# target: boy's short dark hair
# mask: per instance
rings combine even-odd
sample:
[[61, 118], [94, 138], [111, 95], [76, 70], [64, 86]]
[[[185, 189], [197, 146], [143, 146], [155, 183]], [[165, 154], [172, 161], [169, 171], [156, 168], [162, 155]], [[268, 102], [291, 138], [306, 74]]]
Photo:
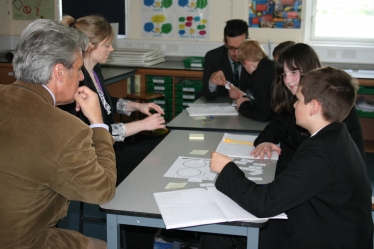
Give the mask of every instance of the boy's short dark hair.
[[331, 67], [325, 67], [310, 71], [302, 76], [299, 85], [304, 98], [305, 105], [315, 99], [322, 105], [322, 114], [326, 121], [333, 122], [342, 122], [347, 117], [355, 102], [357, 89], [358, 87], [357, 80], [353, 79], [350, 75], [342, 70]]
[[246, 21], [239, 19], [234, 19], [227, 21], [224, 30], [224, 38], [226, 42], [226, 37], [237, 37], [242, 35], [245, 34], [245, 37], [247, 40], [248, 36], [248, 25]]
[[279, 57], [281, 53], [282, 53], [291, 46], [295, 45], [296, 43], [292, 41], [284, 41], [286, 42], [279, 43], [274, 49], [272, 53], [273, 58], [275, 58]]

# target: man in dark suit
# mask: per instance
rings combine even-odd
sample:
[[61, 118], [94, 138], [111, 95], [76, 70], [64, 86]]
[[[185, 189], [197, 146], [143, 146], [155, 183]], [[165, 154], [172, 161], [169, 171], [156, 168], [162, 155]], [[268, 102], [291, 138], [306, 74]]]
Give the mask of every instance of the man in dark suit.
[[238, 48], [242, 41], [248, 38], [248, 24], [243, 20], [233, 19], [226, 22], [226, 25], [224, 29], [224, 45], [222, 46], [207, 52], [205, 56], [203, 78], [203, 95], [208, 100], [213, 100], [219, 96], [226, 96], [230, 93], [225, 87], [226, 81], [228, 81], [245, 92], [246, 88], [247, 88], [246, 83], [249, 79], [249, 75], [246, 70], [243, 69], [238, 58]]
[[[355, 102], [357, 86], [352, 81], [351, 76], [339, 69], [328, 67], [311, 71], [303, 75], [296, 94], [297, 99], [294, 105], [297, 124], [308, 130], [313, 135], [301, 144], [288, 167], [269, 184], [258, 185], [247, 179], [245, 175], [229, 157], [213, 152], [211, 162], [211, 169], [220, 173], [216, 181], [216, 188], [228, 196], [249, 212], [258, 217], [271, 217], [285, 212], [289, 218], [284, 220], [269, 220], [269, 225], [260, 232], [260, 248], [373, 248], [373, 224], [371, 212], [371, 199], [372, 191], [365, 164], [360, 152], [342, 120], [346, 118]], [[233, 243], [238, 248], [245, 248], [245, 242], [244, 238], [210, 235], [201, 238], [200, 248], [230, 248]]]

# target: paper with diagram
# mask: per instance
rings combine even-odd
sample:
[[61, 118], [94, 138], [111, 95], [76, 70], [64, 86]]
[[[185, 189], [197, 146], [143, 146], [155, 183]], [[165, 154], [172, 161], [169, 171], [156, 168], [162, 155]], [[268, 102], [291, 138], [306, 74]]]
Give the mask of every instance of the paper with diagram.
[[187, 179], [194, 178], [198, 178], [204, 180], [208, 180], [212, 181], [216, 178], [216, 173], [210, 170], [210, 159], [202, 158], [189, 157], [185, 157], [179, 156], [177, 159], [169, 169], [164, 175], [164, 177], [181, 178]]

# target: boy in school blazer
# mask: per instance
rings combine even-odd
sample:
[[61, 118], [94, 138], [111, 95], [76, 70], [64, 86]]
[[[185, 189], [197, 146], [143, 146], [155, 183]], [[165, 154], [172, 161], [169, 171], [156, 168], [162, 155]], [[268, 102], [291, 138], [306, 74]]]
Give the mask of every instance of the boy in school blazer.
[[[216, 187], [235, 201], [246, 210], [259, 217], [270, 217], [284, 212], [288, 215], [288, 219], [275, 221], [283, 224], [283, 228], [268, 236], [265, 227], [260, 240], [260, 248], [373, 248], [373, 224], [371, 214], [371, 196], [372, 192], [367, 173], [365, 164], [357, 147], [347, 130], [345, 124], [341, 122], [348, 114], [354, 103], [357, 88], [352, 82], [352, 78], [342, 70], [327, 67], [311, 71], [303, 76], [296, 94], [297, 100], [294, 105], [297, 124], [307, 129], [312, 135], [298, 149], [288, 167], [269, 184], [263, 185], [258, 185], [247, 179], [242, 171], [227, 157], [216, 152], [212, 153], [211, 169], [220, 173], [216, 181]], [[201, 244], [204, 249], [204, 237]]]

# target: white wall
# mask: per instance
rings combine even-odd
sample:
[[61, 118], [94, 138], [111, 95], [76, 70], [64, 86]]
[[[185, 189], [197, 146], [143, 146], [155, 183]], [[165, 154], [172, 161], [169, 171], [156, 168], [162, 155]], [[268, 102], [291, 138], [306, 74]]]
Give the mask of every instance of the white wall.
[[[146, 39], [141, 37], [142, 25], [142, 17], [141, 12], [142, 0], [126, 0], [128, 21], [127, 30], [127, 38], [118, 39], [117, 44], [118, 47], [145, 48], [159, 48], [165, 51], [166, 56], [204, 56], [207, 51], [223, 44], [223, 31], [226, 21], [233, 18], [247, 20], [248, 14], [248, 0], [209, 0], [210, 10], [209, 22], [210, 24], [210, 35], [207, 41], [174, 40]], [[354, 68], [360, 67], [365, 63], [365, 68], [374, 69], [374, 46], [368, 47], [357, 47], [329, 46], [320, 45], [313, 46], [323, 63], [342, 63]], [[24, 29], [31, 21], [20, 21], [12, 20], [11, 12], [11, 0], [0, 0], [0, 51], [14, 49], [18, 37]], [[303, 42], [303, 31], [305, 28], [305, 21], [302, 20], [302, 29], [281, 29], [249, 28], [249, 36], [260, 41], [263, 45], [266, 52], [269, 52], [268, 45], [270, 39], [272, 43], [271, 50], [279, 43], [286, 40], [292, 40], [296, 42]], [[58, 4], [60, 0], [55, 0], [55, 7], [56, 19], [60, 18], [59, 8]], [[305, 10], [306, 4], [306, 0], [303, 3], [303, 9]], [[305, 18], [305, 11], [303, 12], [303, 19]], [[172, 44], [173, 50], [169, 49]], [[7, 37], [1, 37], [2, 35]]]

